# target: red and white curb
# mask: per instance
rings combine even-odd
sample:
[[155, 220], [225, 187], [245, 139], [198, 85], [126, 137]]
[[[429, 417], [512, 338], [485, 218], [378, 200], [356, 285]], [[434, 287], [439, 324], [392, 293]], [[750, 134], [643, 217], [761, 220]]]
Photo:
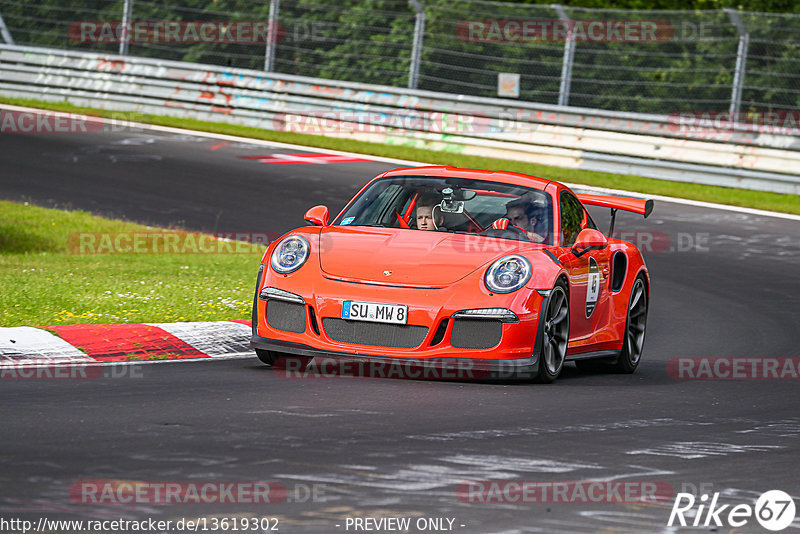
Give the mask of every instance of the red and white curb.
[[251, 331], [250, 320], [222, 322], [152, 323], [140, 324], [92, 325], [62, 325], [40, 328], [24, 326], [20, 327], [0, 327], [0, 369], [11, 367], [67, 365], [98, 363], [136, 363], [155, 361], [242, 358], [256, 356], [249, 346]]

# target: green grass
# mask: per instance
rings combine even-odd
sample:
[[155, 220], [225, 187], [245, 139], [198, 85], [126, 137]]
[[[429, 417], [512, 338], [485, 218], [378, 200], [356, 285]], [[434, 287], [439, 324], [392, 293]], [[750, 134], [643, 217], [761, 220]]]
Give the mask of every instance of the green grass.
[[472, 168], [514, 171], [566, 182], [633, 191], [642, 193], [675, 197], [796, 214], [800, 214], [800, 195], [782, 194], [668, 181], [634, 176], [555, 167], [515, 161], [494, 159], [421, 149], [403, 145], [403, 139], [396, 144], [380, 144], [314, 135], [264, 130], [257, 128], [164, 116], [126, 113], [74, 106], [65, 102], [51, 102], [6, 98], [0, 98], [0, 102], [16, 105], [128, 120], [139, 122], [281, 142], [407, 160]]
[[[0, 325], [4, 326], [147, 322], [203, 321], [249, 319], [256, 273], [263, 247], [214, 241], [207, 237], [174, 229], [155, 229], [128, 222], [105, 219], [80, 211], [64, 211], [10, 202], [0, 201], [0, 294]], [[168, 252], [144, 253], [118, 252], [97, 254], [101, 240], [96, 238], [94, 246], [79, 247], [79, 235], [141, 236], [155, 233], [160, 236], [172, 235], [181, 240], [181, 247], [174, 247]], [[187, 239], [202, 239], [219, 245], [221, 252], [207, 253], [174, 252], [196, 250]], [[149, 247], [153, 241], [144, 241]]]

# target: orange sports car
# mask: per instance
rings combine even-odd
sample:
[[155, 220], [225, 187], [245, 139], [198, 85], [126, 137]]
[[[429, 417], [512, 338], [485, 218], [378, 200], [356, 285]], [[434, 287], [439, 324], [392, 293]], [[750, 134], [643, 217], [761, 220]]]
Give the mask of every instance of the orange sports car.
[[631, 243], [607, 237], [597, 227], [584, 205], [610, 207], [613, 222], [617, 209], [649, 216], [653, 200], [575, 193], [559, 182], [521, 174], [436, 166], [393, 169], [372, 179], [330, 223], [326, 206], [312, 207], [304, 216], [312, 225], [296, 229], [269, 245], [261, 261], [253, 308], [251, 345], [262, 362], [270, 364], [324, 359], [413, 363], [423, 369], [466, 368], [479, 377], [527, 377], [550, 383], [558, 377], [566, 361], [574, 360], [579, 367], [605, 365], [626, 373], [634, 372], [641, 360], [648, 307], [649, 277], [641, 252]]

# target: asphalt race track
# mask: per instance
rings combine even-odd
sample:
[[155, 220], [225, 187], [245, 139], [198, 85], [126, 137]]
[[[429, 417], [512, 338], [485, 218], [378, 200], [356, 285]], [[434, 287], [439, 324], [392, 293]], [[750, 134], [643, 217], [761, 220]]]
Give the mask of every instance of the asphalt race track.
[[[658, 201], [649, 220], [620, 214], [616, 231], [644, 231], [656, 236], [646, 258], [653, 284], [644, 359], [634, 376], [581, 373], [570, 364], [553, 385], [378, 379], [286, 379], [254, 359], [142, 365], [135, 376], [89, 380], [0, 380], [0, 513], [3, 517], [64, 519], [276, 517], [281, 532], [354, 532], [346, 518], [450, 518], [455, 532], [667, 532], [672, 500], [659, 503], [596, 502], [573, 495], [555, 502], [484, 501], [456, 492], [465, 481], [585, 481], [652, 482], [697, 495], [719, 493], [719, 504], [753, 504], [760, 493], [777, 488], [800, 498], [800, 392], [797, 379], [690, 380], [670, 377], [667, 362], [678, 357], [771, 358], [800, 357], [800, 222]], [[392, 164], [376, 162], [316, 164], [269, 164], [242, 157], [295, 151], [182, 135], [134, 130], [104, 135], [3, 135], [0, 141], [0, 197], [76, 209], [158, 225], [179, 224], [202, 231], [281, 233], [301, 224], [306, 208], [325, 202], [335, 214], [363, 183]], [[286, 501], [273, 504], [94, 504], [69, 495], [74, 483], [92, 479], [124, 481], [227, 482], [275, 481], [289, 489]], [[744, 528], [720, 527], [717, 532], [764, 532], [753, 517]], [[799, 518], [785, 532], [800, 530]], [[605, 229], [604, 209], [596, 217]]]

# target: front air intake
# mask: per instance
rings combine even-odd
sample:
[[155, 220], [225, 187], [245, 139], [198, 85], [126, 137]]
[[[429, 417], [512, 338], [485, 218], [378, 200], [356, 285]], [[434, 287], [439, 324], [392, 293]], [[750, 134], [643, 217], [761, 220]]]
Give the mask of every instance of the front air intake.
[[502, 323], [500, 320], [466, 319], [459, 318], [454, 320], [451, 335], [451, 346], [456, 348], [477, 349], [487, 349], [496, 346], [500, 342], [502, 335]]
[[430, 346], [435, 346], [442, 342], [444, 338], [449, 322], [449, 318], [443, 318], [440, 322], [438, 327], [434, 334], [433, 338], [430, 343]]
[[411, 348], [419, 346], [427, 336], [428, 328], [422, 326], [376, 323], [361, 321], [351, 321], [334, 318], [323, 318], [322, 322], [325, 331], [330, 338], [339, 342], [371, 346], [405, 348]]
[[305, 308], [304, 304], [295, 303], [270, 299], [267, 303], [267, 311], [266, 315], [268, 324], [272, 327], [279, 330], [297, 333], [303, 333], [306, 329]]

